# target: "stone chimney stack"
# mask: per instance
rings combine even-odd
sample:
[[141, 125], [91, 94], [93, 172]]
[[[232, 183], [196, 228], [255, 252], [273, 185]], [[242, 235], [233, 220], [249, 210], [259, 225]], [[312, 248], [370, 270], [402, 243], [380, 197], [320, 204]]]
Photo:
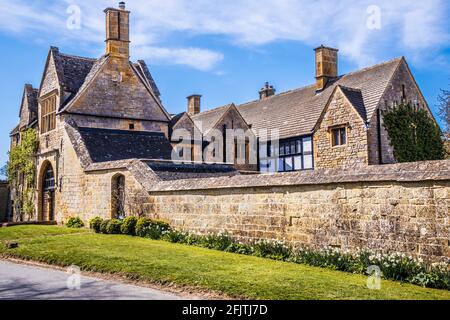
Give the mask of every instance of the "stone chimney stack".
[[264, 100], [270, 97], [271, 96], [275, 95], [276, 90], [274, 88], [272, 85], [269, 85], [269, 82], [266, 82], [264, 87], [259, 91], [260, 99], [260, 100]]
[[188, 106], [187, 111], [188, 115], [192, 116], [200, 113], [201, 111], [201, 95], [192, 95], [188, 97], [187, 96], [188, 102]]
[[330, 79], [336, 78], [338, 75], [338, 50], [333, 48], [325, 47], [323, 45], [315, 49], [316, 69], [316, 81], [317, 91], [321, 91], [325, 89]]
[[125, 3], [120, 1], [119, 5], [119, 9], [113, 8], [108, 8], [104, 10], [106, 17], [106, 53], [114, 57], [126, 59], [128, 62], [129, 56], [129, 17], [130, 11], [125, 10]]

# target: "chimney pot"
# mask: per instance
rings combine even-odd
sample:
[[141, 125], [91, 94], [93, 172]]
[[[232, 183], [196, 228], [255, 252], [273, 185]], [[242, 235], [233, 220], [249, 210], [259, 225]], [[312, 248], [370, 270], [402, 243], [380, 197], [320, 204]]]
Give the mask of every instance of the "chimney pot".
[[276, 90], [275, 90], [273, 86], [268, 83], [270, 82], [265, 82], [265, 86], [259, 91], [260, 99], [260, 100], [264, 100], [270, 97], [271, 96], [275, 95]]

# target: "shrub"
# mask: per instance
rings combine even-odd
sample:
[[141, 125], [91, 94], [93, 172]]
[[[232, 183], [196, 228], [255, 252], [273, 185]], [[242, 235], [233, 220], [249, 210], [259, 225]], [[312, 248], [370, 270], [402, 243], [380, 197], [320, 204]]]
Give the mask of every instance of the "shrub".
[[107, 227], [108, 229], [109, 222], [112, 220], [107, 219], [105, 220], [103, 220], [100, 224], [100, 233], [104, 234], [108, 234]]
[[144, 232], [144, 237], [149, 238], [154, 240], [158, 240], [162, 238], [165, 234], [171, 230], [171, 229], [168, 223], [162, 221], [152, 220], [151, 219], [151, 224], [144, 228], [143, 234]]
[[337, 248], [326, 248], [321, 250], [314, 250], [308, 249], [304, 250], [300, 250], [294, 253], [294, 260], [298, 263], [304, 263], [309, 265], [328, 268], [341, 271], [365, 273], [369, 264], [365, 263], [361, 263], [361, 261], [366, 259], [366, 254], [364, 253], [360, 256], [354, 257], [349, 252], [341, 250]]
[[132, 216], [125, 218], [122, 223], [121, 229], [121, 233], [124, 234], [134, 236], [135, 234], [136, 225], [138, 220], [136, 217]]
[[277, 260], [284, 260], [288, 259], [291, 255], [291, 249], [282, 242], [280, 241], [271, 241], [261, 240], [254, 244], [253, 249], [256, 256], [269, 258]]
[[135, 230], [135, 234], [140, 237], [145, 237], [145, 232], [147, 227], [150, 226], [151, 222], [152, 221], [148, 218], [139, 218], [136, 224]]
[[121, 234], [121, 231], [122, 221], [117, 219], [113, 219], [109, 221], [106, 227], [107, 234]]
[[162, 238], [163, 234], [161, 230], [155, 225], [151, 224], [144, 229], [143, 234], [144, 232], [144, 237], [147, 238], [154, 240], [159, 240]]
[[430, 287], [440, 289], [445, 289], [450, 290], [450, 266], [448, 263], [443, 262], [443, 263], [433, 263], [429, 271], [432, 276], [430, 278], [432, 279], [427, 279], [428, 283], [424, 284], [428, 287]]
[[371, 264], [378, 265], [386, 278], [396, 280], [402, 281], [406, 281], [410, 278], [421, 273], [426, 271], [424, 266], [421, 261], [416, 260], [403, 254], [394, 253], [389, 255], [374, 255], [369, 258], [371, 263]]
[[186, 233], [174, 230], [171, 230], [164, 234], [162, 237], [163, 240], [173, 243], [185, 243], [186, 239], [188, 236]]
[[159, 240], [166, 233], [171, 230], [170, 225], [163, 221], [158, 220], [154, 220], [147, 218], [140, 218], [136, 224], [135, 233], [137, 236], [144, 237], [156, 240]]
[[241, 243], [233, 243], [224, 251], [238, 254], [249, 255], [255, 254], [252, 246], [243, 244]]
[[100, 233], [101, 231], [100, 227], [102, 222], [103, 222], [103, 219], [99, 217], [92, 218], [89, 222], [90, 229], [92, 229], [96, 232], [94, 233]]
[[163, 232], [171, 230], [170, 224], [166, 222], [161, 220], [152, 220], [152, 224], [160, 228]]
[[192, 234], [187, 234], [185, 238], [184, 239], [184, 244], [198, 246], [200, 242], [201, 236], [199, 236]]
[[200, 244], [199, 245], [206, 248], [224, 251], [229, 247], [230, 247], [233, 242], [231, 238], [227, 235], [223, 234], [214, 235], [212, 234], [205, 236], [201, 237], [196, 241]]
[[437, 274], [423, 272], [418, 274], [411, 278], [410, 277], [410, 282], [414, 284], [419, 285], [425, 287], [431, 287], [436, 288], [437, 283], [439, 282], [439, 278]]
[[80, 228], [84, 227], [84, 224], [82, 220], [78, 217], [71, 217], [66, 224], [66, 227], [71, 228]]

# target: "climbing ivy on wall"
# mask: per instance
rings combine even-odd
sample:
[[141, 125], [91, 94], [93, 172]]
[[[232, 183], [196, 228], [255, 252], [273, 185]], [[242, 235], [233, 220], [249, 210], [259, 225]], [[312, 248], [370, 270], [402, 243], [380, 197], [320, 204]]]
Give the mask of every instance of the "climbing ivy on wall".
[[14, 192], [15, 199], [14, 208], [16, 216], [19, 220], [23, 220], [25, 214], [30, 220], [34, 214], [35, 188], [36, 166], [35, 159], [35, 155], [38, 149], [38, 136], [36, 130], [32, 129], [28, 129], [22, 132], [20, 142], [18, 145], [12, 147], [9, 153], [9, 160], [7, 166], [8, 179]]
[[398, 162], [408, 162], [430, 160], [440, 160], [445, 158], [445, 150], [443, 141], [441, 135], [441, 131], [434, 121], [425, 110], [415, 108], [409, 104], [403, 104], [384, 113], [383, 114], [384, 125], [389, 135], [394, 151], [394, 155]]

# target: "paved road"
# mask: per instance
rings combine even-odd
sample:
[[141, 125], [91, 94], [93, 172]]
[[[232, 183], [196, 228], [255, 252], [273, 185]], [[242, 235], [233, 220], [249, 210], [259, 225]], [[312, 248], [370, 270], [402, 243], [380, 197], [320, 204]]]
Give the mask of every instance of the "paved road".
[[79, 277], [76, 275], [61, 271], [32, 266], [17, 264], [0, 260], [0, 300], [10, 299], [31, 300], [41, 299], [63, 300], [77, 300], [81, 299], [86, 300], [167, 300], [190, 299], [187, 297], [183, 297], [153, 289], [93, 278], [83, 276]]

